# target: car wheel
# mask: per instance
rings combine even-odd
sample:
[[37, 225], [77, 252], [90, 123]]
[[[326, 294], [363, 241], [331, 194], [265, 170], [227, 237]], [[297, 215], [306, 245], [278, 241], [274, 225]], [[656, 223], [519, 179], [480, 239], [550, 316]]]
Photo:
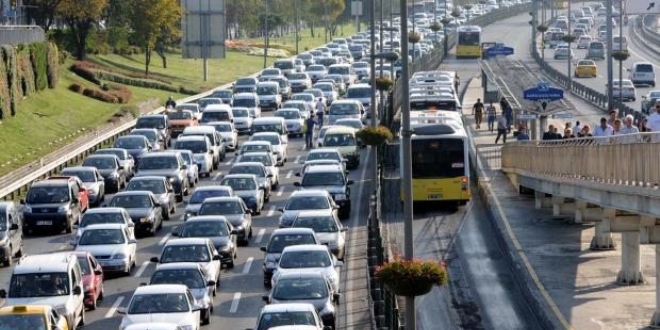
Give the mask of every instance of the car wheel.
[[175, 198], [176, 198], [176, 202], [182, 202], [183, 200], [183, 192], [179, 193], [181, 194], [177, 194]]
[[13, 247], [10, 246], [9, 249], [10, 253], [6, 256], [6, 260], [5, 260], [4, 264], [6, 267], [10, 267], [13, 263], [13, 256], [11, 255], [11, 251]]
[[85, 311], [84, 306], [81, 311], [80, 320], [79, 324], [78, 322], [78, 327], [84, 327], [86, 323]]
[[206, 312], [206, 317], [202, 320], [201, 324], [203, 325], [207, 325], [211, 323], [211, 308], [209, 308]]
[[163, 212], [163, 220], [170, 220], [170, 211], [171, 211], [169, 207], [166, 211], [167, 212]]
[[104, 298], [104, 287], [102, 282], [101, 285], [101, 289], [99, 295], [97, 299], [98, 301], [102, 301]]
[[68, 234], [72, 233], [72, 221], [71, 219], [67, 217], [66, 223], [65, 226], [65, 232]]
[[92, 299], [92, 302], [90, 306], [89, 305], [89, 310], [93, 310], [92, 311], [97, 309], [97, 299]]
[[19, 258], [23, 256], [23, 249], [22, 245], [21, 245], [16, 253], [15, 256]]
[[172, 203], [172, 207], [170, 213], [172, 214], [176, 213], [177, 209], [176, 204], [174, 203]]

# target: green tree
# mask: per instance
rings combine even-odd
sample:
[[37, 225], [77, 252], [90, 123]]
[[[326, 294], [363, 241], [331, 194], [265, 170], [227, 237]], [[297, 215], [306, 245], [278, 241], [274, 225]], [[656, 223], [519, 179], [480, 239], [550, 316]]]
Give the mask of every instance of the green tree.
[[171, 33], [179, 28], [181, 16], [181, 12], [178, 0], [132, 0], [132, 8], [130, 18], [130, 25], [133, 30], [135, 42], [145, 50], [145, 75], [149, 75], [149, 69], [152, 53], [161, 37], [162, 40], [164, 33]]
[[73, 41], [75, 49], [75, 55], [78, 60], [84, 60], [86, 53], [86, 42], [90, 32], [98, 22], [102, 15], [108, 0], [63, 0], [58, 6], [56, 12], [57, 16], [63, 19], [67, 24], [73, 35]]
[[27, 16], [29, 21], [33, 20], [46, 31], [48, 31], [52, 25], [55, 19], [56, 10], [62, 1], [63, 0], [24, 0], [24, 4], [26, 7]]
[[[260, 24], [258, 18], [259, 14], [263, 13], [265, 8], [265, 0], [227, 0], [226, 5], [226, 13], [227, 35], [229, 39], [237, 38], [241, 37], [239, 29], [247, 32], [256, 30]], [[233, 29], [234, 34], [230, 33]]]
[[131, 13], [131, 6], [132, 0], [107, 0], [108, 4], [103, 14], [104, 22], [106, 27], [119, 27], [123, 28], [129, 25]]

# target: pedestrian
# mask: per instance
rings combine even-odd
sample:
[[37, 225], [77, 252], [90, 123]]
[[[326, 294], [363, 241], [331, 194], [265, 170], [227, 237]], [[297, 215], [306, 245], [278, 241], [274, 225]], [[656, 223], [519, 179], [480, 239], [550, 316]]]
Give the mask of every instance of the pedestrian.
[[622, 121], [618, 118], [613, 121], [612, 130], [612, 135], [618, 135], [622, 134], [621, 131], [622, 125]]
[[634, 118], [632, 115], [628, 115], [624, 118], [622, 127], [620, 129], [620, 134], [627, 136], [620, 138], [623, 139], [616, 142], [625, 143], [634, 143], [640, 141], [639, 130], [634, 124]]
[[487, 105], [486, 109], [486, 113], [488, 118], [488, 128], [491, 133], [494, 131], [494, 126], [496, 118], [496, 110], [492, 102], [490, 102], [488, 107]]
[[553, 140], [554, 138], [554, 124], [553, 126], [552, 124], [548, 126], [548, 131], [544, 132], [542, 138], [542, 140]]
[[656, 112], [648, 116], [647, 120], [646, 127], [649, 131], [653, 133], [651, 138], [651, 142], [660, 142], [660, 102], [656, 102], [655, 106]]
[[576, 121], [575, 126], [574, 124], [573, 131], [575, 132], [579, 135], [582, 129], [580, 121]]
[[506, 103], [506, 107], [503, 111], [504, 117], [506, 118], [507, 124], [507, 130], [510, 134], [513, 121], [513, 110], [511, 106], [507, 101]]
[[578, 134], [578, 137], [591, 137], [593, 136], [590, 131], [590, 126], [588, 125], [584, 125], [581, 130]]
[[607, 120], [607, 124], [611, 126], [614, 126], [614, 121], [617, 119], [618, 115], [618, 109], [614, 109], [609, 112], [609, 119]]
[[611, 136], [613, 133], [613, 128], [607, 123], [608, 119], [603, 117], [600, 121], [600, 125], [596, 127], [594, 132], [594, 136], [599, 137]]
[[306, 140], [306, 147], [309, 149], [313, 148], [314, 127], [317, 123], [314, 117], [314, 115], [311, 115], [306, 121], [306, 134], [305, 138]]
[[564, 131], [564, 136], [563, 134], [562, 139], [570, 139], [575, 138], [575, 135], [573, 135], [573, 132], [571, 128], [566, 128]]
[[642, 119], [639, 125], [639, 128], [640, 132], [650, 132], [650, 131], [647, 126], [647, 118], [643, 118], [645, 119]]
[[476, 128], [476, 129], [480, 129], [480, 125], [482, 121], [483, 117], [483, 114], [484, 106], [480, 99], [481, 98], [478, 98], [472, 109], [473, 115], [475, 116]]
[[523, 127], [522, 127], [518, 129], [517, 140], [520, 141], [526, 141], [530, 140], [529, 134], [527, 132], [527, 128]]
[[557, 140], [562, 139], [562, 135], [559, 133], [558, 132], [558, 127], [554, 127], [553, 130], [553, 139]]
[[316, 104], [316, 113], [318, 124], [319, 130], [322, 128], [323, 124], [323, 118], [325, 113], [325, 109], [326, 107], [323, 101], [322, 102], [322, 98], [319, 98]]
[[500, 137], [504, 138], [503, 139], [503, 142], [505, 145], [506, 141], [506, 137], [508, 133], [508, 124], [505, 116], [500, 116], [498, 119], [497, 130], [497, 134], [495, 142], [496, 145], [498, 142]]

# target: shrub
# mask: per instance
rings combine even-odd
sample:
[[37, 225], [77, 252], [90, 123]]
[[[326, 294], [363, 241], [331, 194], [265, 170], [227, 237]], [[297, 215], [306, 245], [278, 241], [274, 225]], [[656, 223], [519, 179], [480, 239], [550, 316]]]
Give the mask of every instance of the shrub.
[[366, 127], [357, 131], [356, 135], [362, 142], [364, 144], [372, 146], [377, 146], [382, 144], [393, 139], [393, 135], [387, 127], [383, 126], [378, 126], [376, 127]]
[[45, 90], [48, 86], [48, 51], [46, 43], [33, 43], [29, 45], [29, 49], [30, 59], [34, 75], [35, 85], [37, 91]]
[[440, 286], [445, 285], [448, 281], [448, 276], [444, 265], [436, 261], [408, 260], [398, 258], [393, 261], [384, 264], [376, 270], [375, 275], [378, 280], [382, 282], [397, 295], [406, 296], [416, 296], [426, 294], [431, 290], [433, 286]]
[[17, 64], [19, 72], [19, 88], [22, 92], [22, 96], [26, 97], [36, 92], [35, 78], [35, 74], [30, 58], [30, 54], [29, 50], [25, 49], [21, 49], [17, 54]]
[[140, 116], [140, 109], [136, 106], [123, 106], [119, 109], [118, 113], [122, 115], [130, 115], [134, 118], [136, 118]]
[[132, 91], [127, 87], [122, 85], [114, 84], [104, 84], [103, 86], [103, 90], [107, 91], [111, 94], [117, 97], [119, 103], [128, 103], [132, 97]]
[[88, 97], [93, 98], [100, 101], [108, 103], [118, 103], [118, 101], [117, 97], [109, 93], [105, 92], [101, 90], [89, 88], [84, 88], [82, 92], [82, 94]]
[[68, 88], [69, 90], [74, 92], [77, 93], [82, 93], [82, 92], [84, 88], [81, 84], [77, 83], [72, 83]]
[[192, 89], [184, 86], [180, 86], [179, 89], [178, 93], [180, 94], [191, 95], [195, 95], [200, 93], [200, 91], [196, 89]]
[[22, 99], [23, 94], [20, 85], [19, 69], [17, 63], [17, 55], [15, 49], [9, 45], [4, 45], [2, 48], [2, 57], [4, 66], [1, 77], [6, 77], [6, 84], [2, 84], [2, 87], [3, 103], [5, 99], [8, 103], [9, 108], [11, 116], [15, 116], [17, 103]]
[[59, 71], [58, 73], [59, 68], [58, 61], [60, 56], [56, 44], [51, 42], [47, 42], [47, 68], [48, 88], [54, 89], [56, 86], [59, 79]]
[[386, 92], [390, 90], [394, 84], [393, 80], [391, 78], [385, 77], [378, 77], [375, 79], [376, 87], [379, 91], [384, 91]]
[[[6, 115], [10, 113], [11, 107], [11, 103], [10, 86], [7, 84], [0, 84], [0, 119], [4, 119]], [[2, 55], [3, 60], [0, 63], [0, 81], [4, 81], [8, 76], [8, 72], [10, 68], [7, 67], [7, 56], [14, 50], [10, 46], [4, 45], [2, 48]]]
[[163, 90], [176, 93], [179, 91], [179, 88], [159, 81], [144, 79], [135, 78], [124, 76], [122, 75], [104, 71], [96, 71], [95, 76], [97, 79], [109, 81], [117, 83], [139, 87], [154, 89]]
[[95, 84], [100, 85], [101, 81], [97, 78], [95, 73], [82, 62], [75, 62], [70, 68], [70, 70], [82, 78], [91, 82]]

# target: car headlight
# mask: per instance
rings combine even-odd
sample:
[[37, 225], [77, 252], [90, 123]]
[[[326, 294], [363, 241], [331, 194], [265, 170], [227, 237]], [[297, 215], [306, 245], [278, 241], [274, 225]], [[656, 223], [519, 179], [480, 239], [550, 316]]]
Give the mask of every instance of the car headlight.
[[60, 315], [67, 316], [68, 312], [67, 313], [67, 309], [65, 305], [58, 305], [60, 306], [56, 306], [53, 308], [57, 311], [56, 312], [60, 314]]
[[123, 253], [119, 253], [115, 254], [113, 258], [116, 259], [126, 259], [127, 257], [127, 255]]
[[333, 303], [326, 303], [322, 310], [320, 312], [319, 310], [319, 315], [322, 316], [333, 314], [334, 314], [335, 310], [333, 305], [331, 304]]
[[192, 325], [180, 325], [180, 328], [183, 330], [193, 330], [194, 328], [194, 326]]
[[196, 215], [196, 213], [192, 212], [186, 212], [185, 217], [183, 218], [188, 218], [192, 217]]
[[347, 195], [345, 194], [336, 194], [335, 196], [335, 200], [345, 200], [347, 199]]
[[229, 251], [231, 248], [231, 244], [228, 244], [224, 246], [220, 246], [216, 247], [217, 250], [223, 252], [229, 252]]
[[24, 209], [24, 212], [28, 213], [32, 213], [32, 208], [28, 206], [27, 205]]
[[65, 206], [60, 206], [58, 209], [58, 213], [64, 213], [69, 211], [69, 206], [67, 205], [63, 205]]
[[270, 260], [269, 262], [268, 259], [265, 263], [265, 268], [268, 269], [273, 269], [277, 268], [277, 262]]

